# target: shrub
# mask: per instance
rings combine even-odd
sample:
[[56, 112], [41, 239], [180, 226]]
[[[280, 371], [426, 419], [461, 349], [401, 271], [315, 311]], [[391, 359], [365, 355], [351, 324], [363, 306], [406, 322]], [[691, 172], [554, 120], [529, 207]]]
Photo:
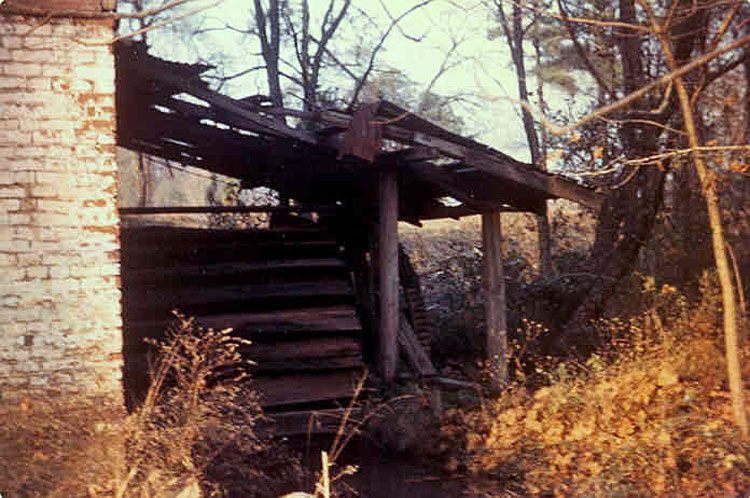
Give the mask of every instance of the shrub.
[[702, 302], [692, 306], [672, 287], [657, 288], [647, 280], [643, 298], [652, 302], [648, 309], [632, 319], [603, 321], [598, 328], [610, 338], [608, 346], [582, 364], [561, 363], [547, 373], [547, 385], [535, 391], [516, 384], [504, 397], [484, 405], [482, 410], [451, 412], [443, 431], [449, 440], [463, 442], [465, 467], [470, 473], [487, 478], [494, 488], [510, 487], [523, 494], [554, 496], [728, 496], [750, 489], [750, 445], [741, 442], [732, 422], [731, 409], [724, 382], [725, 372], [715, 287], [704, 277]]
[[119, 486], [124, 491], [157, 494], [176, 481], [191, 477], [200, 482], [205, 491], [221, 494], [238, 487], [256, 496], [273, 494], [274, 480], [259, 464], [265, 460], [256, 457], [268, 450], [268, 442], [260, 439], [254, 432], [255, 425], [262, 415], [257, 395], [252, 389], [246, 361], [242, 359], [239, 349], [250, 342], [231, 336], [231, 330], [218, 331], [196, 327], [192, 319], [177, 314], [175, 322], [164, 341], [155, 344], [157, 351], [149, 390], [143, 403], [130, 418], [126, 428], [127, 470]]
[[164, 342], [155, 343], [158, 352], [152, 370], [152, 382], [143, 404], [125, 418], [122, 407], [97, 400], [24, 400], [18, 405], [3, 407], [0, 444], [4, 465], [0, 473], [0, 491], [11, 496], [131, 496], [146, 497], [169, 496], [187, 487], [201, 488], [205, 496], [279, 496], [289, 486], [298, 487], [303, 473], [297, 458], [275, 441], [259, 438], [254, 428], [263, 415], [240, 351], [248, 342], [232, 336], [229, 330], [219, 331], [196, 328], [192, 319], [178, 315]]

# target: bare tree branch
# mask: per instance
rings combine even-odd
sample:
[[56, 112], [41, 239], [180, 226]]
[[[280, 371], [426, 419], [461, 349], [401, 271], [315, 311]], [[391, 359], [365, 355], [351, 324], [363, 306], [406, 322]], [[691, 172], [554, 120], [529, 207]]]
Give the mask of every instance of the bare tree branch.
[[[568, 17], [568, 21], [574, 23], [601, 27], [618, 28], [631, 31], [645, 33], [650, 33], [650, 29], [649, 27], [636, 24], [610, 20], [605, 20], [577, 17]], [[562, 21], [562, 15], [551, 12], [547, 10], [536, 7], [525, 7], [528, 9], [536, 12], [542, 15], [547, 16]]]
[[181, 5], [196, 0], [172, 0], [158, 7], [131, 13], [112, 12], [87, 11], [72, 9], [62, 9], [58, 10], [24, 6], [19, 0], [7, 0], [0, 11], [0, 13], [15, 15], [28, 15], [41, 17], [58, 18], [62, 17], [83, 18], [116, 19], [135, 19], [153, 16]]
[[85, 46], [99, 46], [110, 45], [118, 41], [134, 37], [145, 33], [157, 28], [168, 25], [180, 20], [217, 6], [225, 0], [217, 0], [211, 4], [192, 9], [184, 13], [165, 20], [154, 23], [128, 34], [116, 36], [106, 41], [96, 41], [86, 40], [79, 38], [72, 38], [75, 42]]
[[269, 4], [268, 15], [264, 9], [261, 0], [254, 0], [255, 19], [263, 57], [267, 67], [266, 74], [267, 82], [270, 96], [274, 105], [278, 107], [283, 107], [283, 97], [279, 77], [279, 67], [278, 67], [280, 40], [279, 23], [279, 7], [278, 0], [270, 0]]
[[[402, 36], [407, 39], [414, 42], [420, 42], [424, 40], [424, 35], [417, 37], [408, 34], [397, 22], [396, 27], [397, 29]], [[379, 0], [381, 7], [389, 18], [392, 23], [394, 18], [387, 6], [384, 0]]]
[[589, 58], [587, 53], [582, 46], [576, 34], [564, 4], [562, 0], [557, 0], [558, 7], [560, 11], [562, 19], [562, 22], [574, 46], [579, 57], [583, 62], [589, 72], [594, 78], [601, 89], [605, 91], [607, 95], [612, 95], [612, 91], [602, 77]]
[[[600, 108], [571, 125], [564, 127], [559, 127], [545, 120], [546, 124], [554, 134], [563, 134], [571, 132], [587, 123], [605, 116], [638, 100], [653, 90], [670, 82], [698, 68], [707, 64], [719, 56], [750, 43], [750, 35], [746, 35], [701, 56], [688, 63], [681, 66], [658, 78], [616, 101]], [[527, 102], [520, 102], [523, 106], [538, 114], [540, 114]]]
[[439, 79], [452, 69], [464, 63], [464, 60], [449, 62], [452, 56], [464, 40], [457, 40], [453, 39], [450, 49], [446, 53], [439, 68], [433, 76], [423, 92], [422, 98], [417, 109], [417, 113], [420, 113], [424, 111], [427, 100], [435, 85]]
[[349, 104], [349, 110], [353, 107], [357, 101], [362, 90], [374, 66], [375, 59], [392, 31], [405, 17], [419, 9], [431, 3], [434, 0], [425, 0], [408, 9], [392, 20], [389, 26], [383, 34], [371, 53], [367, 67], [358, 81]]
[[[339, 67], [349, 76], [355, 81], [359, 81], [359, 77], [350, 69], [349, 69], [348, 65], [341, 61], [331, 50], [326, 47], [323, 52]], [[319, 43], [318, 39], [311, 35], [310, 40], [317, 44]]]
[[255, 71], [263, 69], [267, 69], [265, 65], [259, 65], [241, 71], [228, 76], [214, 76], [210, 75], [204, 76], [205, 78], [218, 80], [223, 83], [246, 75]]
[[321, 26], [321, 38], [317, 43], [318, 47], [313, 58], [310, 77], [310, 84], [311, 88], [305, 90], [307, 98], [312, 97], [313, 104], [315, 100], [320, 69], [324, 53], [329, 42], [338, 28], [346, 14], [352, 0], [345, 0], [343, 5], [334, 19], [330, 23], [326, 28], [332, 14], [334, 1], [331, 0], [328, 11], [327, 11]]

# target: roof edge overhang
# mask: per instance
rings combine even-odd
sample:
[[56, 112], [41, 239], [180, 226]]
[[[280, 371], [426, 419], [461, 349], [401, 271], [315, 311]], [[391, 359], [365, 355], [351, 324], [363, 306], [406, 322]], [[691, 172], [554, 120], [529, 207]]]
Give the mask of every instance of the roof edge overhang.
[[[394, 163], [414, 181], [430, 185], [430, 194], [454, 197], [464, 205], [462, 209], [433, 210], [409, 214], [411, 218], [432, 217], [439, 212], [475, 212], [512, 207], [521, 211], [543, 212], [545, 200], [563, 198], [597, 210], [602, 206], [603, 195], [558, 175], [548, 173], [480, 143], [449, 131], [391, 102], [383, 101], [369, 107], [370, 118], [363, 120], [361, 114], [327, 110], [305, 111], [265, 106], [257, 99], [233, 99], [210, 89], [199, 75], [209, 67], [168, 62], [148, 55], [145, 46], [130, 41], [116, 44], [118, 91], [118, 141], [120, 145], [242, 179], [248, 184], [272, 183], [279, 169], [306, 168], [311, 161], [342, 163], [328, 172], [360, 178], [367, 177], [359, 171], [385, 163]], [[364, 131], [376, 137], [364, 147], [355, 147], [352, 157], [351, 139]], [[315, 123], [315, 127], [293, 128], [284, 121], [289, 117]], [[399, 145], [396, 152], [383, 152], [380, 139]], [[174, 98], [181, 93], [201, 101], [200, 105]], [[318, 173], [300, 169], [300, 177], [311, 178]], [[376, 144], [379, 150], [366, 150]], [[432, 204], [421, 198], [422, 205]]]

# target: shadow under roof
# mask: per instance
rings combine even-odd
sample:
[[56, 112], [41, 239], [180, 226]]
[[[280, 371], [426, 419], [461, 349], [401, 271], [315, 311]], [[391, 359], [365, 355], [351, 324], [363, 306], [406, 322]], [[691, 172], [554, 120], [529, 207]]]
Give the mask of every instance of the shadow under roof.
[[[244, 187], [267, 186], [302, 204], [315, 206], [354, 203], [367, 206], [377, 204], [377, 172], [385, 164], [395, 164], [399, 167], [400, 218], [407, 221], [460, 216], [496, 209], [542, 212], [546, 199], [563, 198], [597, 209], [602, 201], [601, 195], [561, 176], [548, 173], [468, 138], [452, 133], [386, 100], [351, 113], [329, 110], [309, 112], [265, 106], [262, 98], [233, 99], [212, 90], [199, 76], [210, 67], [169, 62], [149, 55], [144, 44], [124, 40], [116, 44], [118, 142], [120, 146], [240, 179]], [[461, 204], [445, 205], [444, 198], [453, 198]], [[289, 126], [291, 121], [305, 124], [305, 128]]]

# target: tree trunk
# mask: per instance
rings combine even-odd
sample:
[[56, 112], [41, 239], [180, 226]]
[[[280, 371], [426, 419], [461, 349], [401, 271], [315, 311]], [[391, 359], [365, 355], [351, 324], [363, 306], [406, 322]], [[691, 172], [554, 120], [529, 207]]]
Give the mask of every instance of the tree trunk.
[[[524, 37], [524, 32], [522, 24], [522, 11], [520, 3], [514, 3], [512, 13], [512, 23], [508, 22], [502, 3], [497, 1], [498, 13], [509, 45], [516, 75], [519, 97], [522, 103], [529, 103], [529, 97], [523, 47]], [[543, 212], [537, 216], [539, 256], [542, 276], [548, 277], [554, 274], [554, 268], [551, 256], [551, 236], [546, 203]], [[542, 152], [533, 116], [523, 104], [521, 108], [523, 126], [526, 135], [532, 163], [539, 168], [544, 169], [545, 157]], [[534, 44], [537, 49], [537, 59], [539, 55], [538, 42], [535, 38]], [[540, 82], [538, 87], [542, 87]]]
[[283, 95], [280, 82], [279, 62], [280, 60], [280, 6], [278, 0], [270, 0], [267, 12], [263, 8], [261, 0], [254, 0], [255, 16], [256, 26], [261, 44], [261, 50], [264, 61], [266, 65], [266, 73], [269, 95], [274, 106], [279, 107], [283, 107]]
[[[728, 260], [716, 188], [716, 176], [708, 171], [699, 150], [700, 145], [691, 103], [682, 78], [678, 77], [674, 81], [692, 154], [693, 162], [700, 181], [708, 212], [714, 256], [722, 293], [723, 323], [729, 384], [735, 420], [743, 438], [747, 439], [749, 431], [744, 402], [744, 393], [739, 356], [738, 337], [738, 320], [734, 284]], [[668, 63], [669, 71], [677, 69], [677, 64], [672, 53], [670, 40], [661, 33], [659, 37]]]

